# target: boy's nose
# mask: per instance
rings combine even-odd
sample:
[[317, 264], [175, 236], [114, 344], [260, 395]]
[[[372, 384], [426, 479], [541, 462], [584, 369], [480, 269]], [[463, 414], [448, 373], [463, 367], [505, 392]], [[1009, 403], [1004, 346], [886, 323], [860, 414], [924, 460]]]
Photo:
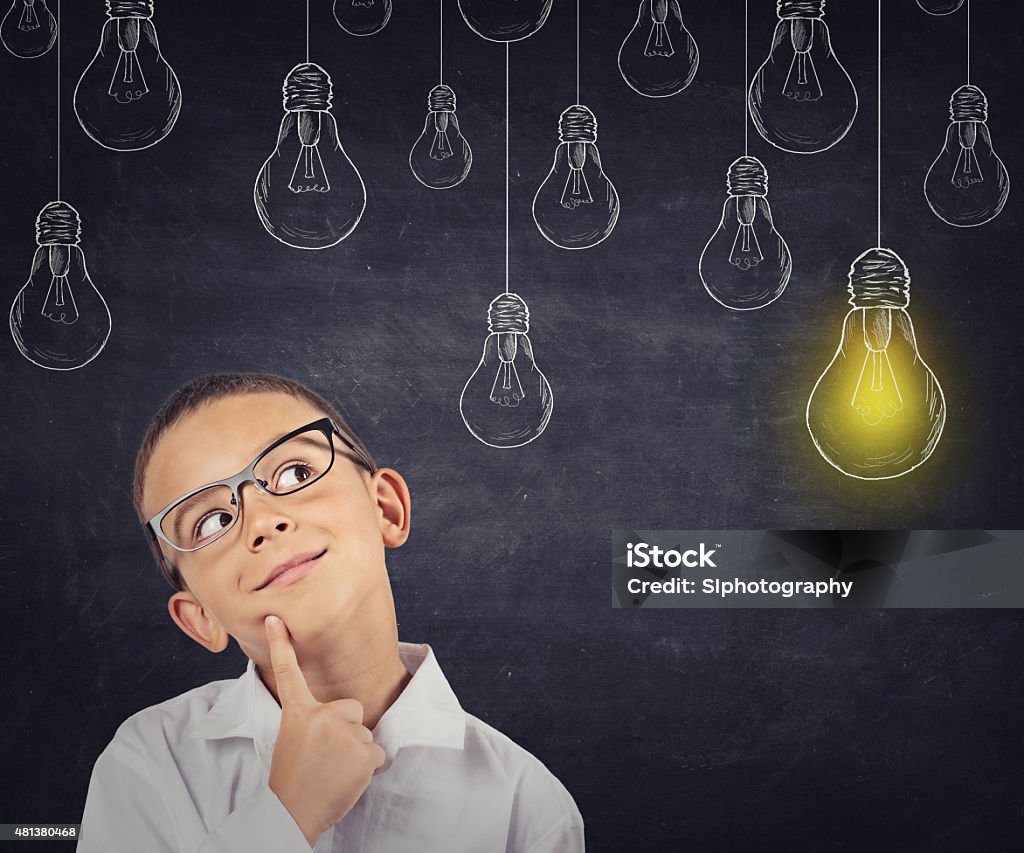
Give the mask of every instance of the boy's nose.
[[269, 538], [285, 533], [294, 528], [294, 522], [284, 510], [280, 498], [260, 493], [256, 488], [246, 490], [243, 500], [242, 518], [241, 520], [249, 547], [258, 548]]

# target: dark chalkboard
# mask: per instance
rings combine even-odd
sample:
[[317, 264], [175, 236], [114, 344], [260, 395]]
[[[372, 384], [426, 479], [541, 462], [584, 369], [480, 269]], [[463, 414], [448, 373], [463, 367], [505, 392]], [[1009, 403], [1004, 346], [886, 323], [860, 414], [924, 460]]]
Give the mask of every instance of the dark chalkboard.
[[[1022, 618], [1015, 612], [611, 611], [609, 601], [611, 528], [1020, 528], [1023, 504], [1021, 359], [1020, 192], [988, 226], [956, 230], [933, 217], [921, 193], [924, 174], [943, 142], [950, 93], [964, 81], [965, 16], [929, 17], [911, 0], [885, 2], [882, 240], [908, 263], [921, 352], [944, 384], [949, 423], [934, 456], [911, 476], [872, 484], [845, 478], [818, 456], [803, 425], [805, 399], [839, 340], [850, 261], [875, 243], [876, 5], [835, 0], [826, 9], [834, 46], [860, 93], [860, 113], [844, 141], [814, 157], [782, 153], [751, 132], [750, 150], [768, 165], [771, 208], [795, 258], [792, 279], [781, 299], [761, 312], [730, 313], [707, 297], [696, 263], [721, 214], [727, 165], [743, 152], [743, 2], [682, 3], [701, 58], [694, 82], [675, 98], [643, 99], [622, 81], [615, 54], [634, 22], [637, 2], [582, 2], [580, 97], [597, 115], [601, 157], [621, 196], [621, 218], [609, 239], [589, 251], [563, 252], [538, 233], [529, 206], [554, 157], [558, 115], [575, 100], [575, 3], [557, 0], [538, 34], [511, 47], [510, 287], [530, 304], [533, 349], [555, 392], [554, 414], [542, 437], [520, 450], [494, 450], [474, 440], [459, 418], [458, 395], [481, 355], [488, 303], [504, 289], [504, 46], [479, 40], [447, 1], [445, 70], [475, 162], [464, 184], [443, 192], [421, 187], [407, 165], [438, 71], [437, 4], [396, 0], [391, 22], [375, 37], [346, 36], [323, 1], [312, 4], [311, 57], [333, 75], [338, 130], [367, 187], [367, 209], [354, 234], [334, 249], [298, 252], [270, 238], [253, 209], [253, 180], [276, 140], [284, 75], [305, 56], [302, 2], [156, 3], [156, 29], [184, 93], [180, 120], [163, 142], [140, 153], [119, 153], [96, 146], [77, 126], [69, 94], [97, 46], [103, 3], [63, 3], [63, 195], [82, 215], [82, 248], [113, 315], [113, 334], [99, 358], [79, 371], [47, 372], [24, 360], [10, 339], [0, 350], [5, 400], [0, 435], [5, 464], [0, 572], [5, 699], [0, 744], [5, 779], [0, 821], [78, 822], [92, 765], [120, 722], [136, 710], [244, 668], [238, 647], [210, 656], [176, 629], [129, 501], [133, 457], [151, 413], [177, 385], [200, 374], [228, 370], [272, 371], [303, 380], [338, 403], [381, 463], [398, 468], [412, 485], [412, 540], [389, 558], [403, 639], [431, 642], [464, 706], [539, 755], [577, 798], [592, 850], [764, 849], [895, 850], [1006, 849], [1021, 827]], [[0, 263], [8, 305], [29, 274], [36, 213], [55, 196], [55, 56], [28, 61], [2, 53]], [[1024, 53], [1016, 3], [974, 3], [972, 79], [989, 96], [989, 130], [1012, 178], [1024, 169], [1018, 91]], [[773, 2], [757, 0], [750, 7], [750, 71], [765, 57], [776, 20]]]

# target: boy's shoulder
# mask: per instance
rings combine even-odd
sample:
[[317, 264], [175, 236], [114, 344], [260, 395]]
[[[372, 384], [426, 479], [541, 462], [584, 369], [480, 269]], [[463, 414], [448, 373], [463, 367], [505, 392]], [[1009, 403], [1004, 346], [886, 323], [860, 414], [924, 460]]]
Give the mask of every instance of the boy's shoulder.
[[464, 712], [466, 721], [464, 751], [467, 761], [475, 766], [466, 768], [469, 777], [484, 783], [487, 778], [513, 792], [515, 801], [533, 801], [537, 813], [550, 810], [554, 815], [563, 811], [576, 813], [576, 806], [571, 796], [557, 777], [541, 760], [506, 734], [468, 712]]
[[112, 741], [124, 745], [149, 746], [156, 740], [166, 747], [187, 744], [197, 725], [207, 717], [226, 692], [238, 688], [239, 678], [212, 681], [135, 712], [120, 724]]
[[530, 752], [504, 733], [470, 713], [464, 711], [466, 723], [465, 748], [477, 754], [486, 762], [493, 763], [496, 771], [504, 770], [509, 777], [527, 773], [541, 771], [548, 772], [543, 763]]

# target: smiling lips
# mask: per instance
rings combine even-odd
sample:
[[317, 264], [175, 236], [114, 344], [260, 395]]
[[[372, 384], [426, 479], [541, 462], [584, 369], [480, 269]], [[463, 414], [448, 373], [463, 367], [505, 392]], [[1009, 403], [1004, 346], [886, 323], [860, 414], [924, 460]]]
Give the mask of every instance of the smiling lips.
[[307, 574], [314, 566], [316, 561], [327, 551], [325, 549], [318, 552], [309, 552], [297, 555], [289, 560], [275, 567], [266, 578], [261, 586], [257, 587], [257, 591], [270, 587], [287, 585]]

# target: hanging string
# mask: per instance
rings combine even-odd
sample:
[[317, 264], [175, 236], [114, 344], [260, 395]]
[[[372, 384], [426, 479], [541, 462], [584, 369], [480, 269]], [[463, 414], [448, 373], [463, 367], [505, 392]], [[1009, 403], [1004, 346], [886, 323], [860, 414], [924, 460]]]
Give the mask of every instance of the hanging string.
[[442, 86], [444, 82], [443, 71], [444, 73], [444, 41], [443, 18], [443, 0], [439, 0], [439, 13], [440, 21], [439, 25], [440, 33], [440, 59], [439, 82]]
[[580, 0], [577, 0], [576, 5], [576, 102], [577, 106], [580, 102]]
[[970, 26], [971, 22], [970, 9], [971, 9], [970, 0], [967, 0], [966, 8], [967, 26], [967, 84], [970, 84], [971, 71], [970, 62], [971, 55], [970, 52], [970, 45], [971, 41], [970, 36]]
[[509, 58], [509, 43], [506, 41], [506, 59], [505, 92], [506, 100], [505, 123], [505, 202], [505, 292], [509, 293], [509, 160], [509, 69], [510, 65]]
[[881, 247], [881, 121], [881, 107], [882, 85], [881, 79], [882, 69], [882, 0], [878, 0], [878, 58], [877, 81], [877, 189], [877, 247]]
[[745, 0], [744, 5], [744, 81], [742, 92], [744, 107], [744, 155], [749, 157], [748, 142], [749, 120], [749, 107], [747, 95], [747, 88], [749, 84], [748, 45], [748, 0]]
[[306, 63], [308, 64], [310, 60], [310, 38], [309, 33], [310, 11], [309, 0], [306, 0]]
[[57, 129], [56, 137], [57, 147], [57, 200], [61, 200], [61, 120], [60, 99], [61, 89], [60, 85], [61, 77], [61, 35], [62, 17], [60, 0], [57, 0], [57, 38], [56, 42], [57, 56]]

